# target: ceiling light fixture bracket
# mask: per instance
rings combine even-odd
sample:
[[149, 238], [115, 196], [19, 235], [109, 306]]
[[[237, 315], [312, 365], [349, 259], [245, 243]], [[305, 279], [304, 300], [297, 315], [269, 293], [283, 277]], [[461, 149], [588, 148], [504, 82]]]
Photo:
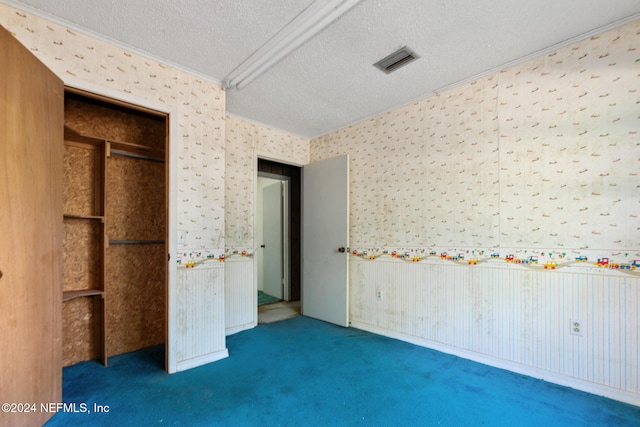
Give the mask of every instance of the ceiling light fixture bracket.
[[357, 4], [361, 0], [317, 0], [301, 13], [271, 39], [249, 57], [227, 76], [223, 80], [223, 86], [228, 89], [232, 88], [241, 89], [317, 34]]

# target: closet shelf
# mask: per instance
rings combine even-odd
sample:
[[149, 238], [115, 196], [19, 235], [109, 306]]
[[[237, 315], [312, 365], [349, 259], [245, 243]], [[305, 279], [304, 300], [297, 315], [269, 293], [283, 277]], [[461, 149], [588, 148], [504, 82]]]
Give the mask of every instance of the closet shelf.
[[104, 291], [97, 289], [87, 289], [83, 290], [67, 291], [63, 292], [63, 301], [67, 301], [76, 298], [80, 297], [95, 296], [99, 296], [104, 297]]
[[77, 145], [81, 146], [84, 145], [88, 145], [92, 146], [99, 147], [103, 146], [105, 141], [104, 139], [94, 137], [80, 134], [70, 129], [65, 126], [64, 131], [64, 139], [66, 145]]
[[[64, 173], [68, 180], [64, 184], [69, 196], [65, 201], [63, 219], [68, 226], [66, 238], [76, 239], [84, 237], [82, 244], [69, 245], [65, 249], [65, 254], [75, 261], [65, 266], [66, 274], [76, 269], [92, 273], [71, 281], [76, 290], [66, 290], [62, 292], [62, 299], [66, 302], [80, 298], [91, 298], [91, 305], [82, 309], [84, 314], [92, 314], [95, 321], [85, 330], [74, 330], [67, 339], [71, 342], [82, 342], [95, 341], [95, 349], [104, 366], [107, 367], [106, 320], [106, 310], [104, 285], [105, 279], [105, 254], [104, 245], [106, 228], [105, 203], [105, 183], [107, 143], [105, 139], [83, 135], [65, 126], [64, 132], [65, 156]], [[83, 350], [73, 345], [67, 350], [69, 359], [72, 363], [95, 355], [87, 353], [83, 355]], [[65, 321], [81, 324], [85, 318], [71, 308], [64, 312]], [[90, 232], [90, 237], [75, 232]], [[91, 228], [85, 229], [86, 224]], [[76, 229], [76, 225], [83, 226]]]
[[128, 155], [134, 157], [161, 162], [165, 162], [165, 153], [164, 149], [159, 149], [136, 144], [109, 140], [110, 149], [111, 153], [115, 154]]
[[64, 219], [74, 219], [95, 220], [99, 220], [100, 222], [104, 222], [104, 216], [93, 216], [69, 214], [64, 214]]
[[165, 240], [109, 240], [109, 245], [148, 245], [161, 244], [165, 244]]
[[[68, 364], [99, 357], [105, 367], [112, 344], [111, 353], [118, 354], [158, 344], [165, 338], [165, 317], [161, 311], [166, 307], [166, 292], [160, 287], [167, 274], [164, 268], [166, 235], [167, 115], [149, 110], [134, 108], [130, 105], [69, 88], [65, 93], [65, 125], [63, 214], [65, 229], [63, 245], [65, 258], [63, 298], [65, 305], [63, 316], [66, 339], [63, 351], [63, 361]], [[114, 317], [123, 321], [110, 322]]]
[[106, 143], [109, 148], [109, 152], [114, 154], [129, 155], [133, 157], [161, 162], [165, 162], [165, 150], [163, 149], [150, 147], [143, 145], [120, 141], [115, 141], [78, 133], [65, 127], [65, 143], [72, 145], [77, 144], [83, 144], [88, 145], [101, 146]]

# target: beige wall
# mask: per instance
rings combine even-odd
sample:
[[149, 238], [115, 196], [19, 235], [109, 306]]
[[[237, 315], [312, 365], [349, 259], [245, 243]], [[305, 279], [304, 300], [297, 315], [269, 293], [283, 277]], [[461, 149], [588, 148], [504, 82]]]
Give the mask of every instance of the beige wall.
[[[254, 227], [256, 211], [257, 157], [298, 165], [308, 164], [309, 158], [309, 140], [229, 115], [226, 119], [226, 191], [225, 195], [226, 217], [226, 248], [228, 260], [225, 264], [225, 297], [226, 333], [230, 334], [253, 327], [257, 324], [257, 266], [252, 257], [255, 251], [257, 231]], [[242, 256], [243, 252], [251, 256]]]
[[283, 163], [299, 165], [307, 164], [309, 160], [309, 140], [301, 137], [235, 117], [227, 116], [226, 121], [226, 219], [227, 251], [232, 253], [236, 251], [247, 251], [253, 253], [254, 247], [254, 233], [255, 195], [258, 157], [279, 161]]
[[177, 223], [178, 229], [187, 231], [187, 243], [184, 249], [196, 249], [203, 251], [221, 252], [224, 247], [224, 197], [225, 91], [218, 85], [96, 39], [0, 3], [0, 24], [9, 30], [42, 61], [64, 80], [77, 79], [140, 98], [166, 105], [177, 113], [171, 117], [171, 125], [179, 128], [179, 139], [170, 141], [178, 154], [175, 165], [178, 172]]
[[520, 256], [553, 252], [554, 259], [566, 254], [564, 260], [583, 254], [608, 257], [624, 262], [640, 258], [640, 139], [638, 54], [640, 22], [634, 22], [546, 55], [310, 141], [312, 161], [344, 153], [351, 154], [351, 245], [362, 250], [410, 248], [415, 250], [486, 251], [512, 252]]
[[[311, 162], [348, 152], [351, 160], [351, 208], [350, 321], [357, 327], [634, 404], [640, 404], [640, 368], [637, 354], [640, 319], [640, 271], [602, 269], [592, 263], [602, 256], [623, 264], [640, 259], [640, 72], [640, 20], [546, 55], [342, 129], [311, 141]], [[507, 254], [524, 260], [538, 255], [539, 265], [524, 265], [506, 261]], [[465, 256], [465, 261], [440, 259], [441, 252]], [[557, 270], [544, 269], [543, 263], [557, 262]], [[572, 330], [574, 321], [581, 323], [579, 335]], [[588, 256], [588, 263], [576, 262], [576, 256]], [[470, 258], [478, 258], [478, 265], [467, 264]]]
[[[135, 99], [138, 104], [153, 104], [156, 108], [171, 112], [170, 167], [176, 173], [175, 186], [171, 188], [170, 229], [186, 231], [185, 245], [172, 254], [172, 259], [187, 261], [190, 257], [203, 262], [210, 253], [217, 257], [224, 253], [225, 245], [224, 235], [225, 221], [224, 199], [225, 189], [225, 92], [216, 84], [22, 11], [0, 3], [0, 24], [13, 33], [18, 40], [67, 83], [71, 81], [121, 99]], [[173, 269], [169, 269], [168, 349], [169, 371], [177, 371], [226, 357], [224, 327], [224, 267], [216, 261], [202, 270], [179, 268], [172, 280]]]
[[[176, 174], [174, 229], [187, 232], [185, 244], [178, 247], [172, 258], [186, 264], [188, 260], [204, 261], [209, 254], [218, 257], [225, 253], [228, 259], [242, 253], [252, 255], [254, 244], [254, 199], [257, 156], [298, 165], [306, 164], [309, 159], [309, 140], [245, 120], [225, 116], [225, 92], [219, 85], [188, 73], [6, 5], [0, 3], [0, 24], [8, 29], [43, 62], [66, 81], [80, 81], [125, 97], [148, 100], [156, 104], [165, 105], [172, 111], [170, 124], [175, 131], [170, 142], [175, 153], [171, 161]], [[236, 266], [225, 276], [227, 320], [225, 326], [230, 330], [252, 326], [255, 306], [249, 298], [253, 293], [253, 263], [251, 257], [237, 257], [242, 263]], [[199, 280], [181, 267], [178, 272], [178, 282], [194, 287]], [[191, 310], [185, 306], [177, 309]]]
[[[370, 119], [311, 141], [238, 118], [225, 116], [225, 93], [218, 85], [1, 4], [0, 22], [60, 76], [68, 76], [168, 106], [174, 111], [171, 125], [179, 128], [179, 137], [171, 140], [177, 152], [177, 229], [187, 231], [187, 243], [178, 254], [254, 251], [255, 158], [259, 156], [299, 165], [348, 152], [351, 158], [351, 243], [356, 252], [380, 255], [378, 260], [352, 262], [352, 319], [403, 338], [419, 336], [428, 346], [433, 340], [445, 342], [444, 349], [462, 348], [472, 358], [484, 351], [481, 345], [458, 339], [463, 335], [483, 342], [496, 334], [482, 319], [500, 320], [523, 329], [509, 329], [517, 354], [498, 353], [493, 357], [536, 369], [532, 338], [554, 352], [568, 336], [555, 330], [554, 341], [537, 324], [547, 324], [548, 314], [563, 310], [554, 321], [563, 330], [572, 315], [590, 321], [588, 333], [567, 350], [573, 357], [597, 362], [577, 374], [564, 366], [549, 365], [555, 374], [632, 393], [631, 401], [640, 395], [636, 353], [601, 353], [602, 344], [615, 338], [619, 344], [638, 343], [638, 272], [605, 271], [573, 262], [576, 256], [607, 257], [623, 263], [640, 257], [640, 141], [638, 52], [640, 47], [640, 22], [635, 22], [541, 57]], [[216, 273], [218, 287], [224, 276], [225, 307], [209, 323], [226, 323], [227, 332], [253, 326], [253, 260], [237, 257], [232, 270]], [[473, 267], [426, 256], [431, 250], [461, 253], [484, 260], [493, 251], [525, 258], [533, 254], [560, 263], [559, 271], [508, 270], [517, 267], [498, 259]], [[445, 310], [442, 315], [421, 309], [437, 302], [451, 288], [451, 307], [469, 307], [469, 312], [457, 320]], [[403, 263], [388, 256], [393, 250], [418, 256], [422, 263]], [[588, 373], [607, 369], [636, 376], [619, 375], [614, 383]], [[557, 305], [559, 290], [563, 283], [571, 285], [570, 298]], [[188, 289], [198, 282], [183, 268], [178, 276]], [[216, 331], [216, 344], [202, 353], [220, 351], [225, 342]], [[385, 286], [383, 302], [373, 298], [378, 286]], [[501, 316], [505, 309], [522, 305], [524, 311], [510, 310], [512, 318]], [[503, 291], [495, 294], [494, 281]], [[601, 361], [616, 361], [605, 368]], [[461, 281], [456, 289], [449, 282]]]

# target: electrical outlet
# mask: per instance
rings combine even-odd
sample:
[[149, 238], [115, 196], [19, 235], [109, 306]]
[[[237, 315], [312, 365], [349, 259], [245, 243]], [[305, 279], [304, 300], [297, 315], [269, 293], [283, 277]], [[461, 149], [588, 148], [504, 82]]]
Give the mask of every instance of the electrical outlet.
[[383, 299], [383, 293], [381, 289], [377, 289], [376, 292], [376, 297], [378, 301], [382, 301]]
[[577, 319], [570, 319], [570, 333], [573, 335], [579, 336], [583, 336], [584, 330], [584, 325], [582, 321]]
[[182, 246], [186, 245], [186, 236], [187, 232], [184, 230], [178, 230], [178, 245]]

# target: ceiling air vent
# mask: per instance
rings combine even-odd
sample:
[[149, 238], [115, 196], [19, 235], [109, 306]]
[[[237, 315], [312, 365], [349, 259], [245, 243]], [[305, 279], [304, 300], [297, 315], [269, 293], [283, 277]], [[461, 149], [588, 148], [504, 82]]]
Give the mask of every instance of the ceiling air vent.
[[382, 71], [388, 74], [398, 69], [419, 58], [420, 57], [405, 46], [397, 51], [389, 55], [383, 59], [375, 63], [374, 66], [378, 68]]

